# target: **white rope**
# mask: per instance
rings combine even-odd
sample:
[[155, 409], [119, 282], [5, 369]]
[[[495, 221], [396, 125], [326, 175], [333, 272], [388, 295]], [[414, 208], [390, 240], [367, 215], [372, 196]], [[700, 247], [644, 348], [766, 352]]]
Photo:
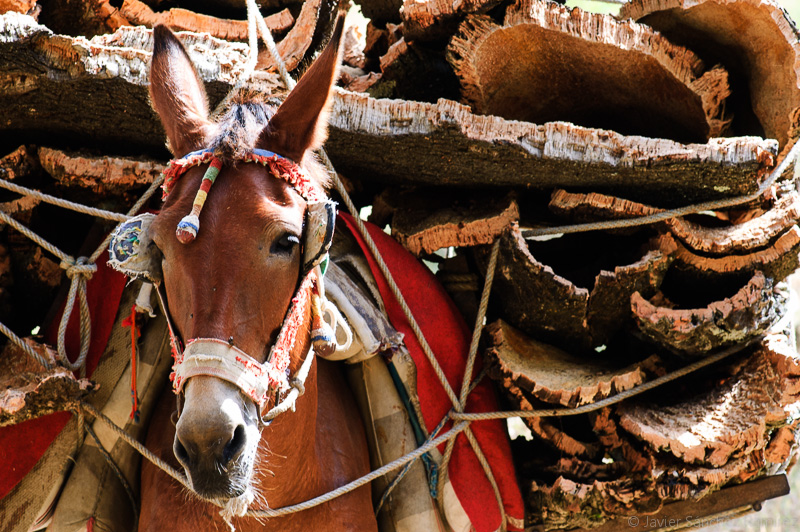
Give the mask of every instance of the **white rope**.
[[[0, 179], [0, 187], [4, 188], [16, 193], [33, 197], [41, 201], [62, 207], [63, 208], [109, 220], [123, 222], [128, 220], [129, 216], [111, 211], [99, 209], [70, 201], [43, 193], [37, 190], [15, 184], [10, 182], [4, 177]], [[0, 173], [7, 176], [7, 170], [0, 168]]]
[[773, 169], [766, 180], [760, 185], [756, 191], [750, 194], [717, 200], [708, 201], [637, 217], [548, 227], [530, 228], [522, 229], [521, 233], [524, 238], [528, 239], [542, 236], [624, 228], [651, 224], [670, 219], [701, 212], [736, 206], [756, 200], [765, 193], [800, 155], [800, 139], [793, 146], [777, 167]]
[[[97, 269], [96, 262], [99, 257], [107, 248], [112, 235], [108, 235], [89, 258], [83, 257], [75, 258], [66, 253], [4, 212], [0, 211], [0, 221], [10, 226], [59, 259], [61, 268], [65, 270], [67, 276], [70, 280], [70, 286], [64, 312], [60, 321], [57, 339], [57, 351], [58, 361], [65, 367], [73, 371], [79, 371], [81, 377], [86, 377], [85, 363], [91, 340], [91, 320], [86, 293], [86, 283]], [[75, 362], [70, 362], [66, 352], [66, 330], [77, 299], [79, 305], [80, 343], [79, 354]], [[0, 322], [0, 331], [43, 366], [47, 369], [52, 369], [52, 365], [5, 325]], [[155, 179], [151, 185], [125, 215], [113, 214], [126, 220], [139, 211], [160, 186], [164, 179], [163, 175]], [[28, 188], [13, 184], [13, 188], [5, 187], [18, 193], [37, 197], [41, 195], [53, 199], [57, 199]], [[81, 205], [64, 200], [52, 203], [73, 210], [79, 210], [72, 207]], [[110, 212], [86, 207], [82, 212], [99, 214]], [[0, 187], [11, 184], [0, 178]]]

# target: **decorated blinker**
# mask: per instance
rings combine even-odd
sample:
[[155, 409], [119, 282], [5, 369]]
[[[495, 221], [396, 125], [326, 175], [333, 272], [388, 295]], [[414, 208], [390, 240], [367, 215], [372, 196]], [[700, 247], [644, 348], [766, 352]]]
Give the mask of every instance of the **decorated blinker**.
[[149, 281], [159, 283], [162, 277], [161, 266], [161, 253], [151, 240], [148, 229], [155, 218], [155, 214], [145, 213], [133, 217], [117, 226], [113, 233], [109, 246], [109, 257], [108, 264], [116, 270], [134, 279], [143, 278]]

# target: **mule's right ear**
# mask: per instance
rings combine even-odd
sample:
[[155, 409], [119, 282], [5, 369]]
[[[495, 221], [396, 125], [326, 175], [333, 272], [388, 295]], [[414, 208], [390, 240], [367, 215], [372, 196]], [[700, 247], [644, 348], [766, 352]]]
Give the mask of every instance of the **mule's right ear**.
[[184, 47], [170, 29], [163, 25], [157, 25], [154, 29], [153, 36], [154, 40], [153, 55], [150, 71], [150, 82], [149, 91], [153, 107], [159, 116], [166, 132], [170, 150], [175, 157], [180, 157], [205, 145], [211, 124], [208, 118], [208, 102], [204, 87]]

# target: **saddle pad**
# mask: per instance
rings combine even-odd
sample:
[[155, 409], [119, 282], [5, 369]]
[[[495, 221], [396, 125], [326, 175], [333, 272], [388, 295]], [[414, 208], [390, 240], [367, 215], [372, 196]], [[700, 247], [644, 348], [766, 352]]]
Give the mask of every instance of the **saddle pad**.
[[[68, 412], [59, 412], [14, 425], [0, 428], [0, 446], [3, 450], [4, 459], [0, 461], [0, 499], [4, 498], [30, 471], [69, 421], [72, 415]], [[106, 266], [108, 256], [106, 251], [97, 261], [98, 270], [87, 284], [87, 299], [92, 321], [91, 342], [87, 358], [87, 375], [91, 376], [105, 348], [113, 326], [121, 296], [127, 279], [121, 274], [112, 270]], [[79, 313], [76, 301], [76, 306], [70, 318], [66, 336], [66, 348], [68, 354], [76, 356], [80, 349], [79, 324]], [[59, 319], [63, 313], [59, 312], [54, 323], [48, 325], [44, 341], [55, 346]]]
[[[375, 225], [366, 223], [367, 228], [452, 387], [458, 395], [468, 354], [471, 334], [461, 315], [433, 274], [397, 242]], [[339, 216], [356, 238], [368, 261], [381, 293], [390, 322], [397, 330], [405, 335], [404, 341], [417, 369], [417, 388], [422, 413], [427, 430], [431, 433], [450, 409], [451, 404], [402, 311], [359, 233], [352, 216], [339, 212]], [[457, 436], [449, 468], [449, 475], [457, 496], [476, 532], [491, 532], [500, 528], [502, 518], [490, 483], [464, 435]], [[499, 420], [473, 422], [471, 428], [490, 465], [500, 490], [506, 514], [509, 518], [508, 530], [522, 530], [524, 521], [524, 505], [517, 481], [505, 424]], [[484, 412], [497, 411], [499, 406], [490, 382], [483, 380], [469, 396], [465, 411], [470, 412]], [[474, 375], [479, 374], [481, 367], [481, 358], [477, 358]], [[445, 431], [453, 424], [447, 423]], [[444, 444], [438, 448], [444, 452]]]

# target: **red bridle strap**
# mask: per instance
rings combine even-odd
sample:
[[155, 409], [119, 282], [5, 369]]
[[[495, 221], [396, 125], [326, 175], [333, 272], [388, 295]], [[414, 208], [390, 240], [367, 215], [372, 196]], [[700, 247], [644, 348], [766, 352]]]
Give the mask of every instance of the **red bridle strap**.
[[[207, 375], [217, 377], [237, 385], [243, 392], [261, 407], [266, 403], [271, 391], [284, 392], [289, 388], [289, 376], [288, 369], [291, 362], [291, 357], [300, 329], [307, 329], [306, 313], [317, 289], [317, 272], [315, 268], [305, 277], [293, 299], [276, 341], [272, 347], [266, 362], [261, 363], [240, 349], [221, 339], [207, 338], [196, 338], [188, 341], [185, 350], [175, 352], [173, 370], [171, 377], [175, 393], [181, 393], [187, 378], [199, 375]], [[173, 345], [178, 345], [177, 339], [173, 339]]]

